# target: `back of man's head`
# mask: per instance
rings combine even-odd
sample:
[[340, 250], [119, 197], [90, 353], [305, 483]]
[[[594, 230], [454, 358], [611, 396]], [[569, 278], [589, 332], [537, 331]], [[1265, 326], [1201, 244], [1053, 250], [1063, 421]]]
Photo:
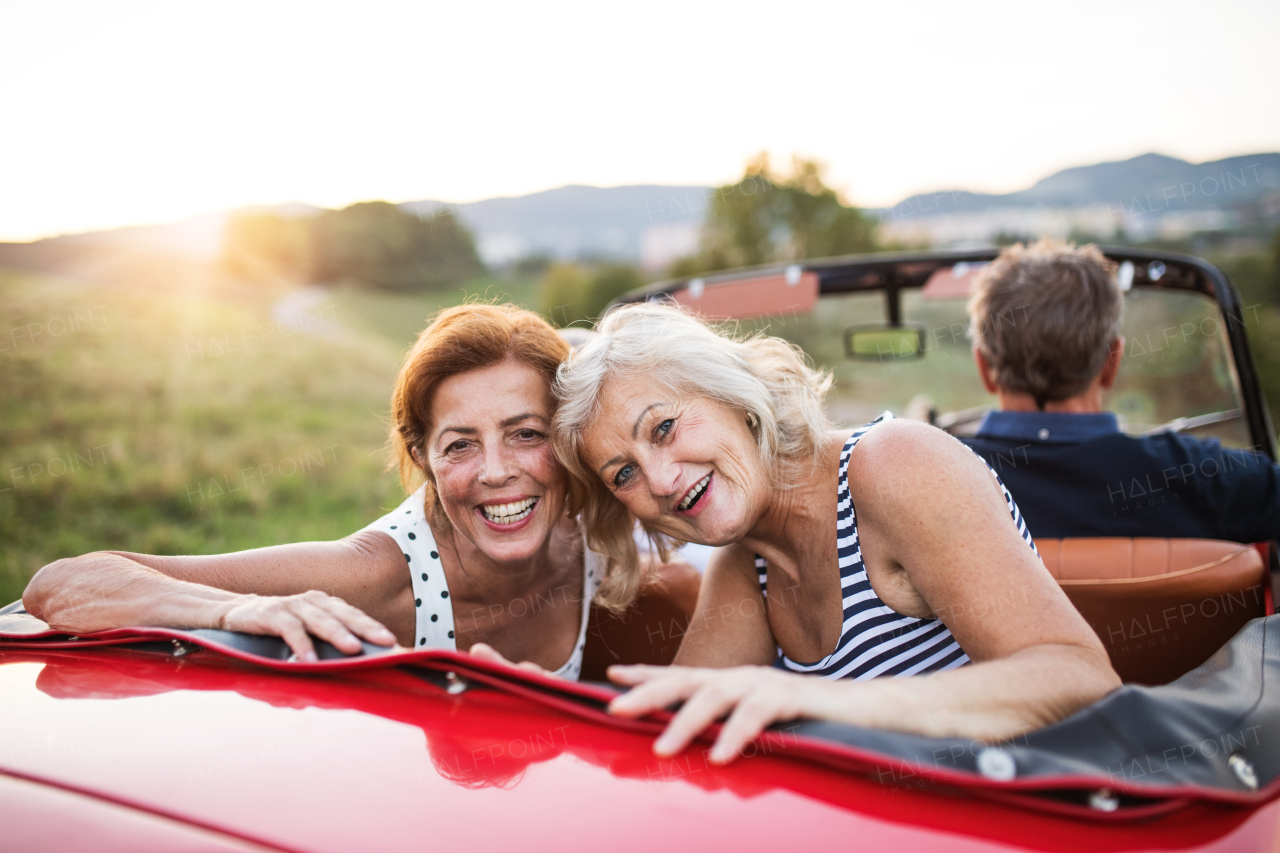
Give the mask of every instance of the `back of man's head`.
[[1115, 266], [1094, 246], [1079, 247], [1044, 238], [1029, 247], [1018, 244], [1008, 248], [979, 274], [968, 308], [971, 321], [970, 336], [991, 369], [995, 385], [1003, 390], [1030, 394], [1042, 410], [1047, 402], [1066, 400], [1084, 391], [1101, 371], [1118, 332], [1124, 298], [1115, 279]]

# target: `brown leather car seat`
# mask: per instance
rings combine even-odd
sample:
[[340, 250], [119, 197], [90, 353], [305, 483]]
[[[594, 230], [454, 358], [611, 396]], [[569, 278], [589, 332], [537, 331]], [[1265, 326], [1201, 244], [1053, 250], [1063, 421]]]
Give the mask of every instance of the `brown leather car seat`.
[[645, 572], [638, 598], [627, 611], [619, 616], [595, 605], [591, 606], [580, 679], [594, 681], [607, 681], [605, 669], [610, 665], [637, 663], [667, 665], [671, 663], [695, 611], [702, 576], [690, 565], [674, 562]]
[[1253, 546], [1224, 541], [1196, 539], [1082, 538], [1078, 539], [1036, 539], [1036, 544], [1048, 569], [1103, 642], [1117, 672], [1125, 682], [1153, 685], [1168, 683], [1204, 662], [1253, 618], [1265, 615], [1267, 571], [1260, 553]]

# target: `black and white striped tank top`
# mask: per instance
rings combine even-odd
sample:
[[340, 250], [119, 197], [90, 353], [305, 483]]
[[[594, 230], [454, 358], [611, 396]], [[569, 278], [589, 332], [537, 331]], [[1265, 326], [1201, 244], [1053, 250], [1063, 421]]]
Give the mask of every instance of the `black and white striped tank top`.
[[[825, 677], [864, 680], [886, 675], [905, 676], [953, 669], [968, 663], [969, 659], [946, 626], [937, 618], [926, 619], [904, 616], [891, 609], [879, 598], [870, 584], [862, 558], [848, 480], [848, 464], [851, 452], [858, 441], [870, 428], [893, 417], [887, 412], [874, 421], [856, 430], [843, 447], [840, 459], [836, 532], [843, 604], [842, 632], [834, 652], [816, 663], [804, 664], [793, 661], [779, 650], [776, 666], [795, 672]], [[1034, 552], [1035, 545], [1018, 508], [1011, 495], [991, 468], [1019, 532]], [[757, 554], [755, 561], [761, 589], [767, 600], [767, 562]]]

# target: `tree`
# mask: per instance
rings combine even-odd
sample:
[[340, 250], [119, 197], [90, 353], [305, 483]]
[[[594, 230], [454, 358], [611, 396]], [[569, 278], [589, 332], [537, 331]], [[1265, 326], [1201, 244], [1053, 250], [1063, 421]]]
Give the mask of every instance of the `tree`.
[[302, 280], [308, 275], [310, 250], [310, 221], [304, 218], [288, 218], [272, 213], [255, 213], [232, 216], [226, 225], [221, 263], [226, 270], [240, 277], [259, 280]]
[[358, 203], [341, 210], [326, 210], [313, 217], [286, 218], [272, 213], [248, 214], [234, 217], [227, 225], [221, 264], [235, 275], [256, 279], [291, 279], [317, 283], [348, 282], [392, 290], [408, 291], [460, 283], [484, 271], [470, 234], [447, 209], [421, 219], [385, 201]]
[[470, 235], [449, 210], [443, 210], [430, 217], [418, 218], [389, 203], [379, 201], [354, 204], [341, 210], [323, 212], [315, 218], [312, 243], [311, 279], [318, 282], [353, 281], [385, 289], [404, 291], [438, 287], [463, 281], [481, 272], [483, 268]]
[[793, 157], [790, 174], [780, 182], [776, 175], [773, 179], [779, 210], [778, 217], [786, 238], [776, 260], [793, 260], [867, 252], [875, 249], [874, 226], [857, 208], [844, 205], [835, 191], [824, 184], [823, 177], [824, 167], [817, 162]]
[[589, 317], [587, 310], [587, 297], [588, 279], [583, 269], [576, 264], [570, 263], [554, 263], [547, 268], [541, 280], [542, 304], [543, 314], [558, 326], [565, 327]]
[[743, 177], [735, 184], [720, 187], [713, 195], [699, 255], [677, 261], [671, 273], [684, 276], [703, 271], [783, 261], [873, 251], [876, 247], [873, 224], [857, 208], [843, 204], [836, 192], [824, 183], [824, 167], [816, 161], [793, 157], [788, 173], [780, 174], [772, 169], [768, 152], [762, 152], [747, 163]]
[[599, 318], [611, 300], [646, 283], [635, 266], [628, 264], [607, 264], [592, 268], [584, 268], [576, 263], [552, 264], [542, 278], [543, 313], [561, 328], [582, 321], [593, 321]]
[[1273, 235], [1270, 248], [1270, 263], [1269, 290], [1277, 304], [1280, 304], [1280, 228], [1277, 228]]
[[1249, 254], [1216, 256], [1210, 259], [1233, 281], [1239, 291], [1244, 304], [1243, 317], [1260, 384], [1271, 411], [1273, 424], [1280, 425], [1280, 229], [1276, 230], [1267, 251]]
[[586, 304], [587, 317], [598, 319], [603, 313], [609, 303], [622, 294], [644, 285], [645, 281], [636, 267], [629, 264], [607, 264], [596, 269], [589, 282]]

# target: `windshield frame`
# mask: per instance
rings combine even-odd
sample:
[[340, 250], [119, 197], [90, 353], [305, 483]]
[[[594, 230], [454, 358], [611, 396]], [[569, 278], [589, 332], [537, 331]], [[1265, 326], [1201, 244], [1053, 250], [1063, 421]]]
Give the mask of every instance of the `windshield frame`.
[[[923, 287], [934, 273], [961, 263], [983, 263], [995, 260], [1001, 249], [994, 247], [981, 249], [869, 254], [766, 265], [662, 281], [620, 296], [611, 305], [667, 299], [688, 303], [687, 294], [729, 285], [740, 287], [757, 278], [763, 286], [775, 287], [780, 278], [789, 283], [817, 277], [817, 297], [858, 292], [880, 292], [884, 295], [886, 325], [902, 328], [902, 292]], [[1132, 269], [1131, 287], [1191, 291], [1215, 300], [1228, 340], [1250, 438], [1255, 450], [1263, 452], [1274, 462], [1277, 458], [1276, 438], [1247, 339], [1242, 301], [1236, 288], [1222, 271], [1203, 259], [1178, 253], [1102, 245], [1098, 247], [1108, 259]], [[1164, 272], [1154, 279], [1148, 271], [1154, 261], [1164, 265]]]

